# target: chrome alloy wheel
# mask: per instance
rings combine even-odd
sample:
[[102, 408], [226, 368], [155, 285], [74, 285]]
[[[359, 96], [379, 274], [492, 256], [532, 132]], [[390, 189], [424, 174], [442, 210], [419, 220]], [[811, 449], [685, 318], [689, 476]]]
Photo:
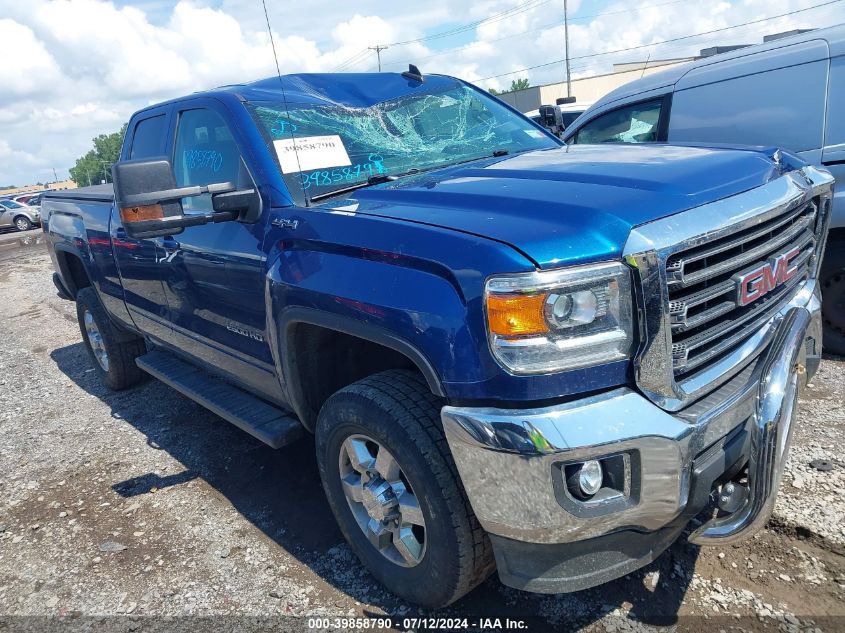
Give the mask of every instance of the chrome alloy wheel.
[[104, 371], [108, 372], [109, 368], [109, 361], [108, 354], [105, 347], [104, 341], [94, 318], [90, 311], [85, 310], [83, 318], [85, 328], [90, 346], [97, 361], [100, 366]]
[[15, 223], [17, 229], [21, 231], [25, 231], [29, 229], [30, 225], [29, 221], [23, 218], [19, 218]]
[[424, 518], [418, 501], [400, 465], [387, 449], [366, 435], [352, 435], [343, 442], [340, 451], [339, 460], [341, 484], [349, 506], [359, 526], [373, 546], [384, 556], [399, 566], [412, 567], [420, 563], [426, 551], [426, 535]]

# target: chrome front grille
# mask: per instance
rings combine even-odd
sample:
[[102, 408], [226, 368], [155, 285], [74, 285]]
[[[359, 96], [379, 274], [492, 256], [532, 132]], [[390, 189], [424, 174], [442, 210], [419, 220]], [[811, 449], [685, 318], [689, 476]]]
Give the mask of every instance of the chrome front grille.
[[[794, 292], [796, 287], [810, 276], [810, 263], [815, 252], [817, 205], [813, 201], [799, 205], [758, 224], [672, 254], [666, 261], [666, 270], [672, 343], [671, 351], [673, 372], [680, 379], [702, 368], [739, 345], [765, 325]], [[744, 306], [739, 303], [739, 279], [742, 274], [756, 269], [791, 249], [799, 249], [789, 264], [798, 272], [787, 281], [760, 298]]]
[[799, 169], [785, 170], [784, 174], [757, 188], [633, 228], [625, 246], [624, 257], [634, 272], [638, 288], [638, 322], [642, 344], [633, 358], [636, 384], [647, 397], [666, 410], [679, 412], [739, 374], [767, 348], [790, 308], [804, 304], [819, 291], [815, 280], [827, 230], [833, 179], [828, 172], [807, 165]]

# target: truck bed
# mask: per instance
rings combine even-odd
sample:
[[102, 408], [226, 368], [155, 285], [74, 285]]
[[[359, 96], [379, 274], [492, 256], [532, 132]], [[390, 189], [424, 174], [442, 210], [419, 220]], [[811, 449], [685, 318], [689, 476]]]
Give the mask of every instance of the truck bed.
[[44, 199], [51, 199], [66, 200], [71, 199], [75, 200], [113, 202], [114, 198], [114, 189], [111, 183], [96, 185], [86, 187], [57, 191], [52, 191], [44, 195]]

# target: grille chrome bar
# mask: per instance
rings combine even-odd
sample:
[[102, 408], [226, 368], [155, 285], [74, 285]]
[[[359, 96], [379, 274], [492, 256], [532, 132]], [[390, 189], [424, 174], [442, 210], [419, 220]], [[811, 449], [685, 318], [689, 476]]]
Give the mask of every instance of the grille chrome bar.
[[[738, 282], [735, 275], [729, 279], [715, 287], [713, 293], [708, 293], [707, 289], [697, 293], [690, 299], [671, 298], [671, 305], [680, 306], [674, 314], [671, 308], [669, 313], [673, 316], [672, 325], [672, 333], [690, 330], [719, 316], [728, 313], [737, 308], [735, 297], [738, 292]], [[795, 246], [801, 250], [798, 255], [792, 262], [792, 267], [800, 271], [807, 268], [815, 250], [815, 236], [807, 235]], [[713, 298], [720, 297], [728, 293], [733, 293], [727, 300], [722, 300], [715, 306], [708, 306]], [[703, 304], [707, 307], [690, 318], [688, 311]]]
[[670, 314], [675, 315], [680, 315], [684, 314], [690, 309], [736, 289], [736, 282], [732, 279], [728, 279], [720, 283], [697, 290], [686, 295], [682, 295], [675, 298], [670, 302]]
[[[746, 265], [757, 261], [772, 251], [788, 244], [804, 231], [812, 231], [815, 215], [805, 216], [800, 222], [795, 224], [775, 238], [729, 259], [687, 275], [683, 272], [687, 263], [684, 259], [680, 258], [680, 270], [672, 272], [668, 281], [670, 289], [678, 287], [688, 287], [730, 271], [734, 271]], [[719, 249], [710, 255], [714, 255], [729, 249]], [[667, 265], [667, 273], [672, 263], [672, 259]], [[777, 229], [770, 229], [767, 233], [772, 232]], [[695, 261], [701, 260], [701, 257], [696, 257]], [[741, 246], [741, 242], [735, 246]]]
[[[797, 277], [788, 284], [778, 289], [778, 294], [763, 298], [760, 303], [737, 320], [730, 322], [718, 322], [714, 325], [679, 344], [673, 344], [673, 363], [676, 373], [686, 373], [705, 364], [725, 351], [737, 345], [743, 339], [755, 332], [781, 308], [787, 297], [791, 296], [796, 288], [807, 277]], [[706, 346], [705, 351], [690, 358], [691, 352]], [[737, 330], [741, 330], [732, 336], [728, 336]], [[674, 352], [677, 346], [679, 353]]]
[[[691, 316], [688, 307], [683, 323], [673, 323], [671, 328], [673, 369], [677, 377], [700, 367], [740, 342], [762, 326], [780, 307], [798, 284], [809, 277], [809, 263], [815, 249], [815, 235], [809, 228], [806, 220], [815, 219], [815, 208], [811, 202], [787, 213], [791, 218], [802, 217], [803, 221], [794, 223], [793, 227], [804, 227], [800, 233], [793, 230], [783, 231], [775, 237], [778, 227], [783, 228], [783, 223], [777, 222], [767, 234], [752, 231], [758, 240], [767, 236], [771, 239], [745, 252], [742, 257], [733, 257], [713, 267], [718, 273], [711, 272], [710, 268], [701, 269], [700, 276], [707, 280], [730, 273], [734, 288], [733, 295], [725, 294], [725, 299], [714, 305], [699, 303], [704, 309]], [[738, 303], [739, 278], [742, 274], [768, 263], [769, 259], [782, 251], [795, 248], [799, 254], [790, 263], [796, 274], [791, 280], [746, 307]], [[730, 243], [738, 243], [749, 231], [739, 230]], [[678, 300], [670, 284], [668, 290], [670, 303]], [[725, 270], [725, 263], [738, 263], [742, 266]], [[719, 253], [714, 249], [709, 249], [712, 258]], [[754, 259], [748, 260], [753, 253]]]
[[[799, 206], [784, 214], [762, 223], [755, 230], [738, 237], [734, 237], [727, 241], [723, 240], [714, 245], [705, 245], [688, 251], [683, 257], [682, 263], [686, 265], [743, 245], [756, 240], [778, 230], [798, 217], [804, 210]], [[677, 266], [674, 259], [667, 262], [667, 271], [675, 271]]]
[[[766, 348], [789, 306], [808, 299], [816, 287], [815, 277], [825, 241], [833, 179], [828, 172], [809, 166], [786, 172], [761, 187], [637, 227], [632, 231], [624, 250], [625, 259], [635, 271], [639, 286], [638, 307], [643, 342], [633, 360], [637, 385], [646, 396], [668, 411], [680, 411], [742, 371]], [[757, 278], [747, 276], [758, 271], [766, 280], [767, 293], [747, 305], [740, 305], [740, 278], [745, 282], [745, 294]], [[775, 263], [797, 246], [799, 252], [787, 260], [790, 274], [796, 268], [798, 273], [784, 278]]]

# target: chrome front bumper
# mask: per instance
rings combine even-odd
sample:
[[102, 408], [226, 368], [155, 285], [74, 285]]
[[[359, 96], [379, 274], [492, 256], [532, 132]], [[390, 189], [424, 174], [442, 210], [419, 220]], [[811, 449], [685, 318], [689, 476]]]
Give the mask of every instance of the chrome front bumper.
[[[814, 281], [809, 280], [775, 318], [776, 334], [769, 346], [743, 370], [713, 392], [679, 412], [669, 413], [629, 387], [550, 407], [526, 410], [444, 407], [441, 414], [445, 432], [472, 508], [484, 529], [493, 535], [525, 544], [569, 544], [625, 530], [654, 533], [682, 516], [694, 492], [693, 463], [702, 456], [711, 454], [720, 441], [741, 426], [749, 432], [749, 495], [744, 505], [731, 514], [703, 525], [691, 538], [698, 543], [728, 542], [747, 537], [764, 525], [771, 514], [789, 444], [798, 392], [818, 367], [821, 349], [820, 293]], [[580, 502], [562, 495], [562, 465], [615, 454], [627, 455], [628, 476], [623, 492], [600, 501]]]

